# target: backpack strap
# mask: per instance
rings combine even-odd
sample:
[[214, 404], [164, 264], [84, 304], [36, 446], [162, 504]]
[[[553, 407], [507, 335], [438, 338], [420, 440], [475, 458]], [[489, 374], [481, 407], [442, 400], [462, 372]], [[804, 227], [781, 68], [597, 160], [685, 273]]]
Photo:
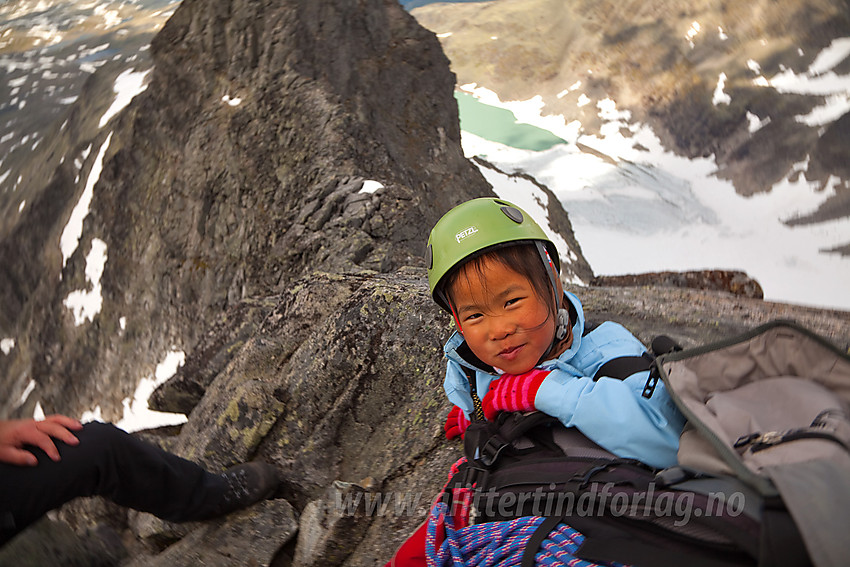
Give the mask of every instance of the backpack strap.
[[622, 380], [637, 372], [650, 370], [655, 358], [647, 352], [640, 356], [624, 356], [613, 358], [602, 365], [596, 372], [593, 377], [594, 383], [603, 377], [607, 377]]
[[660, 375], [656, 367], [656, 358], [664, 354], [683, 350], [681, 346], [673, 339], [665, 335], [659, 335], [654, 338], [651, 344], [650, 350], [639, 356], [625, 356], [613, 358], [605, 363], [597, 370], [592, 379], [596, 383], [601, 377], [606, 377], [623, 380], [637, 372], [649, 370], [650, 372], [642, 392], [643, 397], [649, 399], [654, 394]]
[[741, 451], [748, 451], [755, 453], [772, 447], [779, 444], [802, 439], [822, 439], [835, 442], [850, 452], [850, 422], [844, 411], [837, 409], [827, 409], [820, 412], [809, 426], [780, 431], [756, 432], [739, 437], [732, 447]]
[[639, 356], [624, 356], [613, 358], [602, 365], [596, 372], [593, 377], [594, 382], [603, 377], [608, 377], [623, 380], [637, 372], [651, 370], [656, 357], [669, 353], [683, 350], [681, 346], [673, 339], [665, 335], [658, 335], [652, 341], [650, 349]]
[[556, 528], [558, 524], [562, 522], [562, 517], [558, 516], [551, 516], [546, 518], [534, 531], [528, 541], [522, 555], [521, 562], [521, 567], [535, 567], [535, 561], [536, 555], [547, 536]]
[[783, 443], [804, 439], [820, 439], [832, 441], [842, 446], [845, 450], [850, 450], [845, 441], [834, 434], [814, 427], [808, 427], [783, 431], [758, 432], [740, 437], [733, 445], [734, 449], [745, 450], [749, 449], [753, 453], [761, 451]]

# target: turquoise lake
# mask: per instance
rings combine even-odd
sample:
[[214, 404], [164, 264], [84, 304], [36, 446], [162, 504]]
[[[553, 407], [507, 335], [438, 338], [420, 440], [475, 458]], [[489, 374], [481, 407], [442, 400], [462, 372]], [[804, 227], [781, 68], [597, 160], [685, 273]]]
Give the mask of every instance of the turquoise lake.
[[556, 145], [568, 142], [546, 130], [527, 124], [517, 123], [515, 115], [511, 111], [482, 103], [472, 95], [455, 90], [455, 96], [459, 109], [461, 129], [482, 138], [516, 148], [525, 150], [540, 151], [548, 149]]

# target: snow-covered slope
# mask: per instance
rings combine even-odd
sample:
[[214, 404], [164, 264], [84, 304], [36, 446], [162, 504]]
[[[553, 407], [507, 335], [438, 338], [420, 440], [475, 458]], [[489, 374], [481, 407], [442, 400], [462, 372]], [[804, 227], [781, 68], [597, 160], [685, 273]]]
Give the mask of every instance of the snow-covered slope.
[[[799, 163], [790, 174], [768, 192], [746, 197], [737, 194], [731, 182], [716, 177], [717, 166], [712, 158], [688, 159], [665, 150], [649, 126], [630, 121], [629, 112], [618, 112], [614, 100], [598, 102], [598, 117], [604, 122], [599, 135], [582, 135], [580, 124], [565, 122], [562, 116], [540, 116], [541, 100], [502, 102], [493, 91], [467, 84], [461, 88], [475, 94], [481, 102], [511, 110], [519, 123], [536, 125], [569, 142], [538, 151], [516, 149], [464, 131], [464, 149], [468, 155], [480, 155], [506, 171], [524, 171], [552, 189], [568, 212], [585, 257], [599, 276], [665, 270], [713, 269], [736, 269], [745, 271], [761, 283], [767, 300], [850, 309], [850, 259], [828, 250], [850, 242], [850, 218], [814, 224], [790, 226], [784, 221], [810, 213], [835, 192], [832, 186], [818, 191], [819, 184], [806, 181], [806, 162]], [[818, 113], [820, 122], [844, 113], [850, 76], [829, 76], [833, 97]], [[787, 74], [770, 81], [765, 88], [803, 89], [828, 70], [793, 77]], [[496, 191], [506, 198], [518, 198], [515, 181], [486, 172]], [[849, 41], [837, 41], [816, 60], [839, 62], [848, 56]]]
[[[104, 0], [61, 2], [41, 0], [11, 0], [0, 4], [0, 137], [0, 234], [4, 234], [32, 199], [32, 186], [47, 183], [44, 179], [33, 180], [32, 175], [24, 175], [32, 154], [45, 147], [45, 139], [79, 96], [83, 85], [97, 70], [109, 65], [115, 67], [115, 74], [137, 72], [122, 78], [122, 84], [131, 81], [150, 67], [148, 50], [150, 41], [179, 5], [179, 0]], [[117, 97], [116, 105], [104, 120], [111, 118], [126, 102]], [[56, 161], [42, 164], [44, 171], [50, 171], [60, 164]]]
[[[412, 14], [439, 37], [462, 89], [482, 102], [512, 110], [516, 116], [505, 119], [488, 112], [488, 125], [476, 124], [479, 115], [466, 94], [459, 96], [466, 154], [480, 154], [504, 172], [523, 171], [553, 190], [567, 211], [582, 250], [594, 271], [601, 275], [688, 269], [742, 269], [761, 283], [767, 299], [850, 310], [845, 287], [850, 281], [850, 145], [850, 20], [845, 3], [835, 0], [757, 0], [748, 4], [684, 0], [660, 4], [628, 0], [617, 4], [572, 0], [503, 0], [480, 4], [434, 4], [415, 9]], [[499, 191], [516, 191], [512, 181], [496, 184]], [[547, 132], [530, 134], [528, 123]]]

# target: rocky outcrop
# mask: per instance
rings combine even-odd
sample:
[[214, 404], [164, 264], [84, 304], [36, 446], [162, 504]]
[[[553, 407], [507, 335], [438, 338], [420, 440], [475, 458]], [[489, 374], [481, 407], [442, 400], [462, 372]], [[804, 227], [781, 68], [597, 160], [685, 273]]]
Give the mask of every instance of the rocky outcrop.
[[[388, 289], [362, 287], [376, 273], [394, 274], [405, 265], [420, 265], [427, 231], [445, 210], [463, 200], [492, 193], [478, 170], [462, 156], [452, 71], [435, 37], [393, 2], [204, 2], [185, 0], [152, 44], [153, 68], [146, 91], [102, 130], [97, 120], [111, 100], [111, 75], [95, 74], [46, 152], [64, 152], [60, 164], [0, 244], [0, 332], [16, 338], [14, 349], [0, 357], [2, 417], [32, 415], [36, 402], [49, 412], [77, 415], [96, 407], [113, 422], [122, 416], [122, 402], [171, 350], [185, 351], [188, 360], [163, 399], [191, 417], [176, 436], [171, 429], [145, 436], [214, 470], [258, 456], [279, 464], [288, 482], [277, 500], [296, 506], [289, 513], [273, 506], [260, 521], [276, 533], [230, 524], [231, 532], [275, 542], [274, 554], [242, 556], [263, 565], [293, 538], [291, 521], [337, 478], [359, 482], [369, 475], [385, 482], [439, 439], [428, 427], [439, 410], [439, 336], [435, 322], [428, 337], [424, 297], [410, 302], [409, 276], [393, 276]], [[230, 563], [240, 553], [207, 543], [228, 538], [210, 527], [172, 526], [96, 501], [71, 504], [60, 516], [82, 535], [98, 524], [132, 532], [145, 543], [126, 552], [132, 557], [148, 557], [185, 538], [219, 555], [183, 556], [182, 562]], [[64, 263], [56, 243], [91, 174], [102, 167], [77, 249]], [[64, 301], [75, 289], [100, 293], [100, 310], [78, 325]], [[95, 287], [86, 259], [96, 239], [106, 245], [106, 263]], [[376, 317], [384, 317], [383, 339], [375, 335]], [[401, 431], [406, 442], [400, 448], [387, 442]], [[401, 326], [399, 308], [411, 316]]]
[[588, 320], [594, 324], [608, 319], [620, 322], [645, 343], [649, 345], [655, 336], [665, 334], [675, 338], [682, 346], [687, 348], [722, 340], [748, 331], [757, 326], [777, 319], [794, 320], [829, 339], [840, 348], [850, 352], [850, 313], [838, 310], [829, 310], [789, 304], [768, 302], [757, 299], [737, 296], [724, 292], [648, 285], [640, 287], [587, 287], [574, 290], [582, 299]]
[[696, 289], [722, 291], [741, 296], [758, 299], [763, 299], [764, 295], [760, 284], [743, 272], [726, 270], [701, 270], [681, 272], [660, 272], [614, 276], [596, 276], [591, 281], [591, 285], [598, 286], [655, 286], [682, 287]]
[[[453, 204], [491, 191], [479, 173], [462, 157], [457, 111], [452, 95], [455, 81], [437, 41], [395, 3], [372, 0], [368, 4], [222, 1], [210, 4], [186, 0], [152, 43], [153, 70], [147, 87], [119, 117], [72, 148], [91, 146], [77, 183], [70, 164], [80, 157], [72, 150], [2, 246], [3, 336], [17, 337], [18, 348], [0, 364], [13, 396], [3, 402], [2, 411], [31, 413], [36, 399], [48, 412], [58, 410], [78, 414], [99, 404], [106, 420], [121, 417], [122, 401], [169, 350], [190, 351], [231, 304], [286, 290], [294, 279], [315, 269], [333, 272], [368, 269], [383, 272], [419, 262], [428, 228]], [[105, 243], [107, 260], [99, 283], [103, 306], [93, 321], [77, 326], [63, 302], [75, 290], [92, 291], [85, 263], [95, 237]], [[78, 247], [64, 266], [56, 242], [95, 162], [103, 164]], [[82, 98], [71, 113], [68, 130], [85, 123], [91, 133], [90, 104]], [[38, 384], [26, 406], [13, 407], [32, 378]], [[362, 191], [366, 180], [384, 185], [374, 193]]]

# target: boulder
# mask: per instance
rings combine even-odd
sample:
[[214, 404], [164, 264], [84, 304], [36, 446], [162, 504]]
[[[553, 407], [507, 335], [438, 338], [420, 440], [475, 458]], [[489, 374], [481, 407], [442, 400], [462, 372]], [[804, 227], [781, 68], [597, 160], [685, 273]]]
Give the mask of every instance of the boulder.
[[763, 299], [764, 293], [759, 283], [742, 271], [724, 270], [700, 270], [696, 271], [674, 272], [669, 271], [611, 276], [595, 276], [590, 283], [595, 286], [651, 286], [682, 287], [696, 289], [722, 291], [741, 296], [758, 299]]

